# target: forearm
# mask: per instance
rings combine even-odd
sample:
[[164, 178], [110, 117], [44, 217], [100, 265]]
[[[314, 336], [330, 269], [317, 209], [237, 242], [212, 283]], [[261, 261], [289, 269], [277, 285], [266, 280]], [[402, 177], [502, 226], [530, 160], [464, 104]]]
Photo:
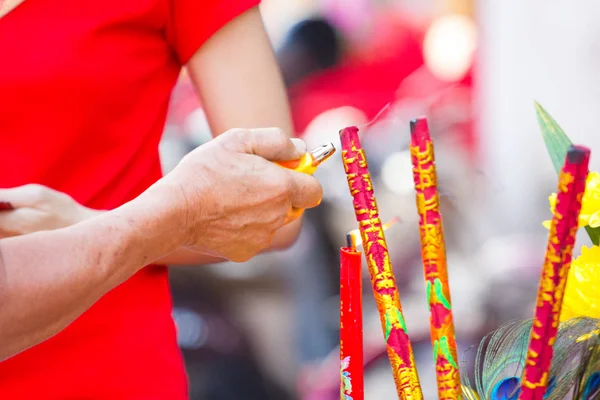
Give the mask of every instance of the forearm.
[[167, 207], [156, 207], [157, 201], [160, 205], [160, 196], [143, 196], [120, 208], [67, 228], [0, 240], [0, 352], [0, 361], [49, 338], [64, 328], [110, 290], [127, 279], [145, 265], [170, 252], [177, 247], [176, 221], [171, 215], [159, 214]]

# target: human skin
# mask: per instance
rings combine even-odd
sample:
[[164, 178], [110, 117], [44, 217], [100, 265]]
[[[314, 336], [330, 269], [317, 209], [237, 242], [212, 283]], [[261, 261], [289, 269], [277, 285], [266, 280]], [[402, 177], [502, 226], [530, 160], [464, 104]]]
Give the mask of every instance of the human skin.
[[297, 159], [304, 153], [278, 128], [249, 130], [233, 130], [198, 148], [186, 156], [175, 169], [134, 200], [116, 209], [64, 228], [42, 231], [0, 240], [0, 362], [53, 336], [73, 321], [105, 294], [144, 267], [180, 248], [238, 262], [245, 261], [271, 246], [276, 232], [299, 217], [297, 210], [314, 207], [321, 201], [322, 190], [317, 180], [311, 176], [283, 168], [272, 162]]
[[[276, 126], [291, 137], [293, 130], [286, 90], [273, 50], [265, 30], [258, 6], [242, 14], [227, 24], [217, 32], [192, 56], [187, 65], [187, 69], [202, 100], [204, 111], [215, 136], [234, 128], [256, 128]], [[45, 187], [29, 186], [0, 190], [0, 201], [10, 201], [17, 210], [0, 213], [0, 237], [21, 235], [42, 230], [62, 228], [102, 214], [105, 210], [90, 209], [77, 203], [68, 196]], [[223, 258], [181, 247], [155, 261], [160, 264], [171, 265], [199, 265], [220, 262]], [[301, 219], [287, 225], [277, 232], [268, 251], [290, 247], [298, 236], [301, 226]], [[231, 62], [234, 58], [245, 62]]]

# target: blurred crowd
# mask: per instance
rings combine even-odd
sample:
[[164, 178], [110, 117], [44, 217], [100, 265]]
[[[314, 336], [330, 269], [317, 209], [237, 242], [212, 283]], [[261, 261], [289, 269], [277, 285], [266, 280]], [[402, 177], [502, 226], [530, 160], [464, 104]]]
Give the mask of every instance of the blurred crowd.
[[[486, 205], [499, 192], [508, 190], [483, 164], [475, 103], [479, 34], [473, 1], [297, 1], [269, 0], [261, 5], [288, 90], [297, 136], [304, 138], [311, 147], [331, 141], [339, 148], [338, 130], [352, 124], [360, 127], [383, 220], [398, 216], [401, 222], [388, 231], [387, 238], [426, 397], [435, 399], [434, 379], [410, 157], [408, 150], [410, 118], [427, 115], [435, 142], [454, 309], [461, 358], [469, 364], [475, 353], [468, 350], [487, 332], [510, 319], [529, 316], [545, 241], [543, 229], [494, 236], [483, 222], [490, 214]], [[321, 166], [317, 173], [325, 192], [323, 205], [306, 213], [304, 228], [297, 243], [287, 251], [263, 255], [245, 264], [208, 266], [196, 269], [172, 268], [171, 277], [179, 344], [185, 355], [193, 400], [252, 399], [274, 400], [299, 399], [332, 400], [339, 397], [338, 335], [339, 331], [339, 247], [344, 245], [346, 232], [357, 227], [342, 165], [338, 155]], [[164, 171], [168, 171], [190, 150], [210, 139], [210, 129], [190, 80], [184, 73], [172, 96], [171, 109], [161, 150]], [[394, 387], [365, 268], [364, 304], [367, 399], [393, 398]]]

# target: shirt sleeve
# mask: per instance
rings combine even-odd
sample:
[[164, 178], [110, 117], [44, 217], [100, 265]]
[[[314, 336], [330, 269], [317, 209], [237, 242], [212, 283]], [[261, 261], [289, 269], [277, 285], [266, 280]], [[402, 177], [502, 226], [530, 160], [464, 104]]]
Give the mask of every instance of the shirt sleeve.
[[258, 5], [261, 0], [170, 0], [170, 16], [167, 28], [167, 38], [171, 47], [182, 65], [186, 64], [196, 51], [214, 34], [225, 25], [246, 11]]

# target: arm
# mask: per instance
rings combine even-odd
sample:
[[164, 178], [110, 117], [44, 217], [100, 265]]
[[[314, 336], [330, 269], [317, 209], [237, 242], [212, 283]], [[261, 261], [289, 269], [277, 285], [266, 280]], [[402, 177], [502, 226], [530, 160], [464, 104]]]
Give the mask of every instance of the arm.
[[0, 240], [0, 333], [0, 361], [52, 336], [70, 323], [107, 292], [130, 277], [146, 264], [172, 251], [181, 243], [178, 222], [182, 219], [173, 213], [173, 207], [166, 207], [168, 199], [156, 193], [142, 197], [118, 209], [63, 229], [35, 233], [18, 237]]
[[[136, 199], [115, 210], [109, 211], [65, 228], [34, 233], [0, 240], [0, 361], [40, 342], [59, 332], [107, 292], [127, 279], [144, 266], [182, 246], [237, 262], [246, 261], [269, 246], [274, 233], [297, 214], [292, 210], [314, 207], [320, 203], [321, 187], [313, 177], [281, 168], [271, 162], [298, 158], [301, 154], [292, 142], [278, 129], [232, 131], [196, 149], [185, 157], [176, 168]], [[36, 215], [41, 211], [25, 207], [0, 213], [0, 226], [10, 226], [12, 221], [26, 221], [29, 214]], [[20, 191], [4, 191], [0, 197], [11, 196], [10, 202], [17, 202]]]
[[[273, 52], [264, 29], [258, 7], [241, 15], [218, 31], [193, 55], [188, 64], [188, 68], [206, 107], [206, 111], [213, 132], [224, 132], [235, 127], [279, 126], [289, 135], [292, 127], [286, 94]], [[11, 201], [17, 210], [0, 216], [0, 236], [10, 236], [67, 226], [104, 213], [81, 206], [68, 196], [37, 185], [5, 190], [0, 188], [2, 201]], [[221, 262], [222, 258], [214, 257], [184, 248], [180, 248], [157, 261], [164, 264], [193, 265]], [[289, 247], [298, 235], [302, 223], [298, 220], [283, 227], [275, 236], [270, 250]]]
[[[193, 80], [200, 95], [212, 132], [224, 132], [235, 127], [252, 128], [268, 126], [276, 126], [293, 135], [293, 128], [287, 95], [281, 74], [258, 8], [252, 8], [223, 27], [214, 35], [195, 53], [187, 64], [190, 76]], [[160, 260], [164, 263], [179, 265], [213, 263], [221, 260], [181, 249]], [[301, 226], [301, 219], [281, 229], [274, 238], [271, 250], [282, 249], [290, 246], [298, 236]]]

